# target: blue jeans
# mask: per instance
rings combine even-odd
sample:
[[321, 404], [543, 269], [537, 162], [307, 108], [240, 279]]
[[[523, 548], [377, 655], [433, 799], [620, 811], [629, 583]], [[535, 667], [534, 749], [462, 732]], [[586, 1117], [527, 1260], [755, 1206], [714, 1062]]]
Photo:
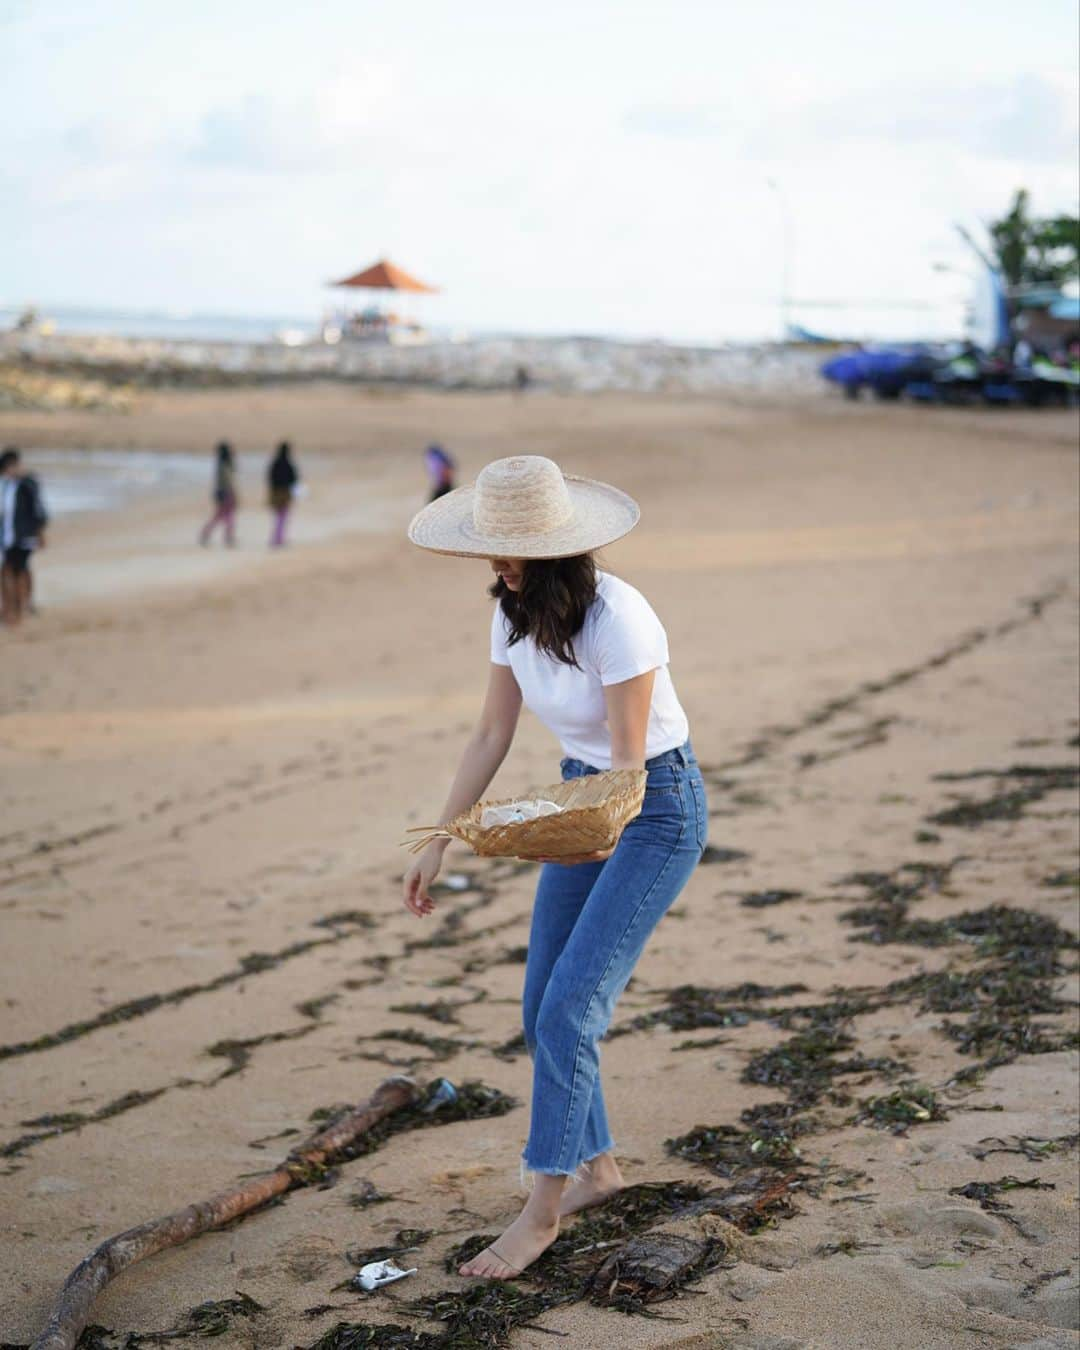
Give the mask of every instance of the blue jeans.
[[[647, 786], [641, 813], [627, 825], [612, 856], [602, 863], [544, 864], [538, 885], [529, 940], [523, 1000], [524, 1037], [535, 1068], [530, 1131], [523, 1157], [526, 1168], [549, 1175], [572, 1175], [582, 1163], [613, 1148], [600, 1084], [598, 1043], [610, 1023], [614, 1007], [657, 923], [679, 895], [697, 865], [705, 845], [708, 819], [703, 779], [690, 743], [647, 761]], [[599, 772], [579, 761], [570, 758], [562, 761], [563, 780]]]

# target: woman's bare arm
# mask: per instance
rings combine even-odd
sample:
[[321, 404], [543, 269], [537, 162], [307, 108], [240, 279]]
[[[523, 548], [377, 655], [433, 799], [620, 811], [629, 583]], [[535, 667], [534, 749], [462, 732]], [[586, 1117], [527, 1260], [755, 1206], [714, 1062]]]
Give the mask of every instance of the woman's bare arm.
[[489, 670], [489, 679], [483, 706], [476, 726], [462, 753], [460, 762], [438, 822], [444, 824], [474, 804], [485, 792], [508, 753], [517, 727], [522, 701], [519, 687], [510, 667], [491, 663]]
[[[655, 675], [655, 670], [616, 684], [605, 686], [604, 690], [612, 752], [612, 769], [642, 769], [644, 765], [648, 725]], [[603, 861], [614, 852], [613, 848], [584, 855], [541, 860], [571, 865], [583, 862]]]
[[604, 688], [612, 750], [612, 769], [640, 769], [644, 767], [648, 724], [656, 672], [655, 670]]
[[[510, 667], [492, 663], [483, 706], [477, 724], [464, 749], [438, 824], [445, 824], [480, 799], [506, 757], [517, 727], [522, 701], [519, 687]], [[440, 838], [429, 843], [407, 872], [403, 880], [405, 906], [420, 918], [435, 908], [427, 889], [437, 875], [449, 840]]]

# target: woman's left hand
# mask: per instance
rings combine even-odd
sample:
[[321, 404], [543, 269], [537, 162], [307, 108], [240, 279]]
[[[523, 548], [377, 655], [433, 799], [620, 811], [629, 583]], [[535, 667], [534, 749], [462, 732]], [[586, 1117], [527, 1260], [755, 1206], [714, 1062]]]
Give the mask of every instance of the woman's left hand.
[[583, 863], [601, 862], [611, 857], [615, 850], [615, 845], [608, 849], [585, 854], [554, 857], [540, 857], [528, 860], [544, 863], [554, 863], [564, 865], [575, 865]]

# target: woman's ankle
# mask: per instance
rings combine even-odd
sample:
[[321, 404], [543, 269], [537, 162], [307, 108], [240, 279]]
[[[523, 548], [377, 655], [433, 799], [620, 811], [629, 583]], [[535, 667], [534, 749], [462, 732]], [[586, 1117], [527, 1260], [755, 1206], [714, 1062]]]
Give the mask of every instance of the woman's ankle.
[[537, 1175], [522, 1213], [539, 1227], [558, 1227], [561, 1201], [567, 1178], [558, 1176]]
[[595, 1181], [614, 1180], [621, 1180], [621, 1174], [613, 1153], [605, 1152], [596, 1156], [584, 1163], [582, 1169], [588, 1178]]

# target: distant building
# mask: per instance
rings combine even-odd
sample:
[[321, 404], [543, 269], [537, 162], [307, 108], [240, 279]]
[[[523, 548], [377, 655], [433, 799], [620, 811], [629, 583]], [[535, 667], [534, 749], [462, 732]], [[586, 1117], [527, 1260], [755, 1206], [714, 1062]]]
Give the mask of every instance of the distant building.
[[1012, 328], [1015, 335], [1024, 338], [1036, 348], [1054, 349], [1080, 335], [1080, 295], [1070, 295], [1052, 285], [1011, 288], [1008, 298]]

